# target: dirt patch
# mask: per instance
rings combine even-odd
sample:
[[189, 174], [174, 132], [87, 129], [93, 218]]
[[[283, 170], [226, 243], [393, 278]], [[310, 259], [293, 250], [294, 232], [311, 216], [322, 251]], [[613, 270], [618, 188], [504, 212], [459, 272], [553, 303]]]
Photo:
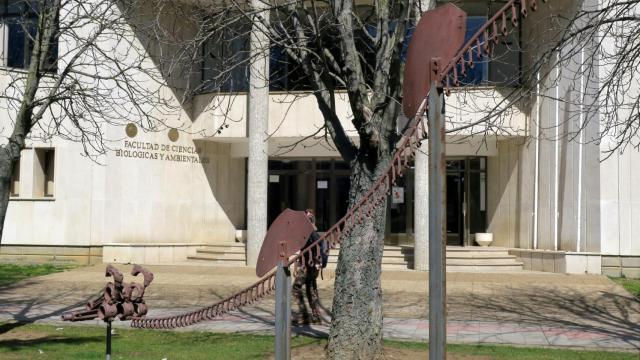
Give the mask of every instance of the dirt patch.
[[[325, 344], [314, 344], [293, 348], [291, 351], [291, 359], [296, 360], [323, 360], [328, 358], [325, 355]], [[384, 347], [384, 353], [385, 359], [392, 360], [421, 360], [428, 359], [428, 350], [406, 349], [401, 349], [393, 347]], [[455, 354], [447, 353], [447, 359], [452, 360], [491, 360], [491, 357], [460, 354]], [[266, 359], [271, 360], [275, 359], [275, 355], [271, 355]]]
[[46, 332], [32, 331], [25, 331], [22, 329], [20, 329], [20, 324], [7, 323], [0, 326], [0, 342], [21, 341], [29, 341], [43, 339], [51, 339], [52, 335]]

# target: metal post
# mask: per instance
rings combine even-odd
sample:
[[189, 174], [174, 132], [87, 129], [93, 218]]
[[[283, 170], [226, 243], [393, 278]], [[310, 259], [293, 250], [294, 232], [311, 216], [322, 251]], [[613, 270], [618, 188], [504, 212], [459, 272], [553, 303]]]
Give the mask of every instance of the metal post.
[[111, 360], [111, 340], [112, 336], [111, 329], [111, 321], [107, 321], [106, 336], [106, 360]]
[[446, 198], [445, 177], [446, 172], [445, 151], [444, 95], [442, 91], [436, 87], [435, 82], [431, 86], [428, 99], [429, 153], [429, 297], [429, 360], [446, 360], [446, 241], [445, 202]]
[[290, 360], [291, 317], [291, 281], [289, 269], [284, 266], [284, 261], [278, 261], [276, 273], [275, 288], [276, 293], [275, 296], [275, 330], [276, 334], [275, 343], [275, 356], [276, 360]]

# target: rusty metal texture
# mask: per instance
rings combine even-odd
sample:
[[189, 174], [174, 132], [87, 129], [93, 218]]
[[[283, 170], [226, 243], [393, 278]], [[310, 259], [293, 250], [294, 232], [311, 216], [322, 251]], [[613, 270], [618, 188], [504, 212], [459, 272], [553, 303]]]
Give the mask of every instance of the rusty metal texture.
[[[424, 93], [415, 113], [415, 121], [411, 121], [398, 144], [392, 159], [384, 173], [380, 176], [363, 197], [335, 224], [316, 241], [304, 250], [289, 259], [287, 265], [289, 266], [310, 257], [314, 248], [318, 249], [322, 241], [327, 241], [331, 250], [339, 244], [341, 238], [348, 235], [354, 224], [366, 221], [377, 207], [384, 203], [397, 179], [401, 177], [427, 134], [422, 114], [428, 109], [426, 99], [429, 93]], [[491, 50], [505, 30], [498, 31], [498, 21], [502, 22], [503, 17], [509, 16], [512, 21], [503, 23], [507, 26], [519, 26], [518, 19], [511, 18], [519, 12], [513, 7], [520, 6], [519, 11], [524, 18], [527, 14], [527, 5], [533, 12], [538, 8], [534, 0], [510, 0], [462, 46], [449, 62], [439, 59], [423, 59], [438, 87], [444, 89], [448, 95], [450, 86], [449, 82], [450, 76], [456, 81], [457, 67], [461, 62], [465, 62], [464, 66], [473, 66], [473, 62], [484, 54], [491, 55]], [[257, 282], [233, 295], [206, 307], [180, 315], [152, 318], [133, 317], [131, 325], [136, 328], [166, 329], [189, 326], [199, 322], [212, 320], [239, 308], [253, 304], [272, 293], [275, 286], [275, 271], [271, 271]]]
[[105, 277], [112, 277], [113, 281], [106, 284], [101, 295], [97, 298], [88, 302], [85, 306], [85, 310], [78, 310], [62, 314], [61, 318], [65, 321], [78, 321], [91, 320], [97, 318], [109, 323], [117, 317], [121, 320], [128, 320], [134, 317], [142, 317], [147, 313], [148, 309], [143, 298], [146, 287], [149, 286], [153, 279], [153, 274], [139, 265], [134, 265], [131, 274], [136, 277], [139, 273], [143, 275], [143, 284], [135, 283], [123, 283], [123, 274], [110, 264], [106, 266]]
[[[456, 86], [460, 85], [459, 75], [465, 76], [464, 69], [467, 67], [473, 68], [475, 60], [480, 60], [484, 54], [491, 58], [495, 47], [498, 43], [500, 38], [508, 36], [509, 32], [509, 28], [515, 28], [519, 26], [519, 14], [525, 19], [528, 15], [528, 7], [533, 11], [537, 11], [537, 5], [536, 0], [510, 0], [499, 10], [481, 27], [476, 32], [457, 52], [455, 56], [449, 61], [442, 62], [443, 66], [436, 79], [440, 87], [445, 89], [445, 94], [450, 95], [450, 91], [451, 85]], [[458, 75], [458, 67], [462, 73]], [[449, 83], [453, 80], [453, 84]]]
[[[301, 249], [305, 244], [310, 235], [314, 230], [313, 226], [303, 211], [295, 211], [287, 208], [276, 218], [269, 228], [261, 247], [256, 268], [256, 274], [259, 278], [263, 276], [275, 267], [282, 257], [287, 259]], [[279, 242], [286, 241], [286, 245], [284, 248]]]
[[435, 9], [423, 13], [412, 35], [407, 52], [407, 60], [405, 66], [403, 88], [403, 111], [405, 116], [411, 120], [416, 115], [423, 100], [428, 93], [431, 83], [435, 80], [427, 65], [432, 58], [440, 58], [445, 62], [450, 61], [463, 44], [466, 28], [467, 14], [451, 2]]

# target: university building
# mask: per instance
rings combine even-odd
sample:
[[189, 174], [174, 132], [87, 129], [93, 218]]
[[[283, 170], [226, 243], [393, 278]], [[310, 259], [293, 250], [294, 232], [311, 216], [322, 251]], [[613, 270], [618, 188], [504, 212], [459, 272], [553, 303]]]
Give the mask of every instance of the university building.
[[[75, 261], [81, 263], [181, 264], [224, 261], [241, 266], [255, 266], [256, 256], [268, 225], [284, 208], [316, 210], [319, 231], [326, 230], [347, 212], [350, 169], [330, 143], [311, 135], [324, 125], [314, 97], [278, 57], [277, 49], [270, 54], [270, 88], [252, 83], [251, 71], [262, 71], [251, 66], [238, 67], [225, 83], [205, 85], [180, 112], [168, 120], [165, 130], [148, 132], [133, 123], [105, 128], [110, 150], [95, 161], [84, 156], [81, 144], [59, 138], [44, 142], [32, 138], [14, 172], [10, 202], [0, 252], [0, 259]], [[590, 141], [599, 132], [598, 113], [590, 112], [568, 117], [570, 110], [559, 99], [569, 95], [592, 103], [597, 100], [580, 93], [589, 85], [575, 87], [575, 79], [561, 76], [572, 69], [554, 69], [542, 82], [541, 91], [510, 109], [501, 124], [502, 130], [480, 134], [476, 128], [447, 135], [446, 213], [448, 246], [476, 249], [476, 233], [493, 233], [492, 247], [501, 248], [517, 258], [524, 270], [640, 276], [640, 192], [634, 187], [640, 184], [639, 151], [632, 147], [605, 158], [609, 140]], [[544, 35], [530, 36], [546, 26], [544, 18], [559, 7], [543, 4], [522, 23], [522, 29], [496, 47], [499, 61], [480, 63], [465, 77], [466, 86], [454, 90], [447, 101], [446, 116], [449, 124], [473, 123], [483, 118], [482, 109], [497, 105], [514, 88], [521, 86], [519, 71], [530, 63], [546, 40]], [[399, 181], [389, 199], [385, 245], [402, 247], [407, 261], [405, 268], [424, 270], [428, 268], [424, 254], [428, 246], [426, 211], [428, 200], [426, 156], [420, 154], [407, 174]], [[0, 83], [4, 86], [12, 73], [24, 71], [29, 38], [9, 21], [11, 14], [5, 10], [0, 21], [1, 60]], [[467, 33], [468, 37], [502, 5], [496, 2], [467, 0], [459, 5], [468, 13]], [[357, 140], [346, 95], [339, 92], [336, 106], [348, 135]], [[249, 45], [249, 38], [205, 45], [205, 54], [238, 49]], [[204, 83], [211, 76], [213, 57], [204, 60], [199, 76]], [[575, 11], [580, 1], [562, 1], [562, 12]], [[2, 119], [3, 142], [12, 128]], [[563, 132], [583, 128], [579, 136], [563, 136]], [[167, 79], [167, 89], [179, 84], [180, 79]], [[599, 78], [583, 78], [583, 84], [597, 84]]]

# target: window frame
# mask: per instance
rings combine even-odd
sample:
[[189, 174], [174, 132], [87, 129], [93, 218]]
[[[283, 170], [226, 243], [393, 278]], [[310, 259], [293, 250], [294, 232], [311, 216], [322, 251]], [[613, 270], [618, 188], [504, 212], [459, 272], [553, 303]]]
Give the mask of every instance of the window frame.
[[[0, 33], [2, 44], [0, 51], [0, 66], [7, 68], [21, 70], [28, 70], [30, 63], [34, 40], [37, 33], [38, 14], [37, 11], [37, 1], [31, 0], [0, 0]], [[55, 43], [49, 50], [43, 71], [52, 73], [57, 71], [57, 64], [59, 45], [58, 39], [56, 35]], [[12, 46], [12, 28], [14, 25], [14, 32], [16, 28], [21, 28], [22, 35], [21, 48], [22, 60], [18, 60], [20, 63], [12, 63], [11, 55], [15, 46]], [[19, 4], [20, 9], [13, 11], [9, 10], [12, 4]], [[26, 6], [26, 4], [35, 4], [32, 6]]]

